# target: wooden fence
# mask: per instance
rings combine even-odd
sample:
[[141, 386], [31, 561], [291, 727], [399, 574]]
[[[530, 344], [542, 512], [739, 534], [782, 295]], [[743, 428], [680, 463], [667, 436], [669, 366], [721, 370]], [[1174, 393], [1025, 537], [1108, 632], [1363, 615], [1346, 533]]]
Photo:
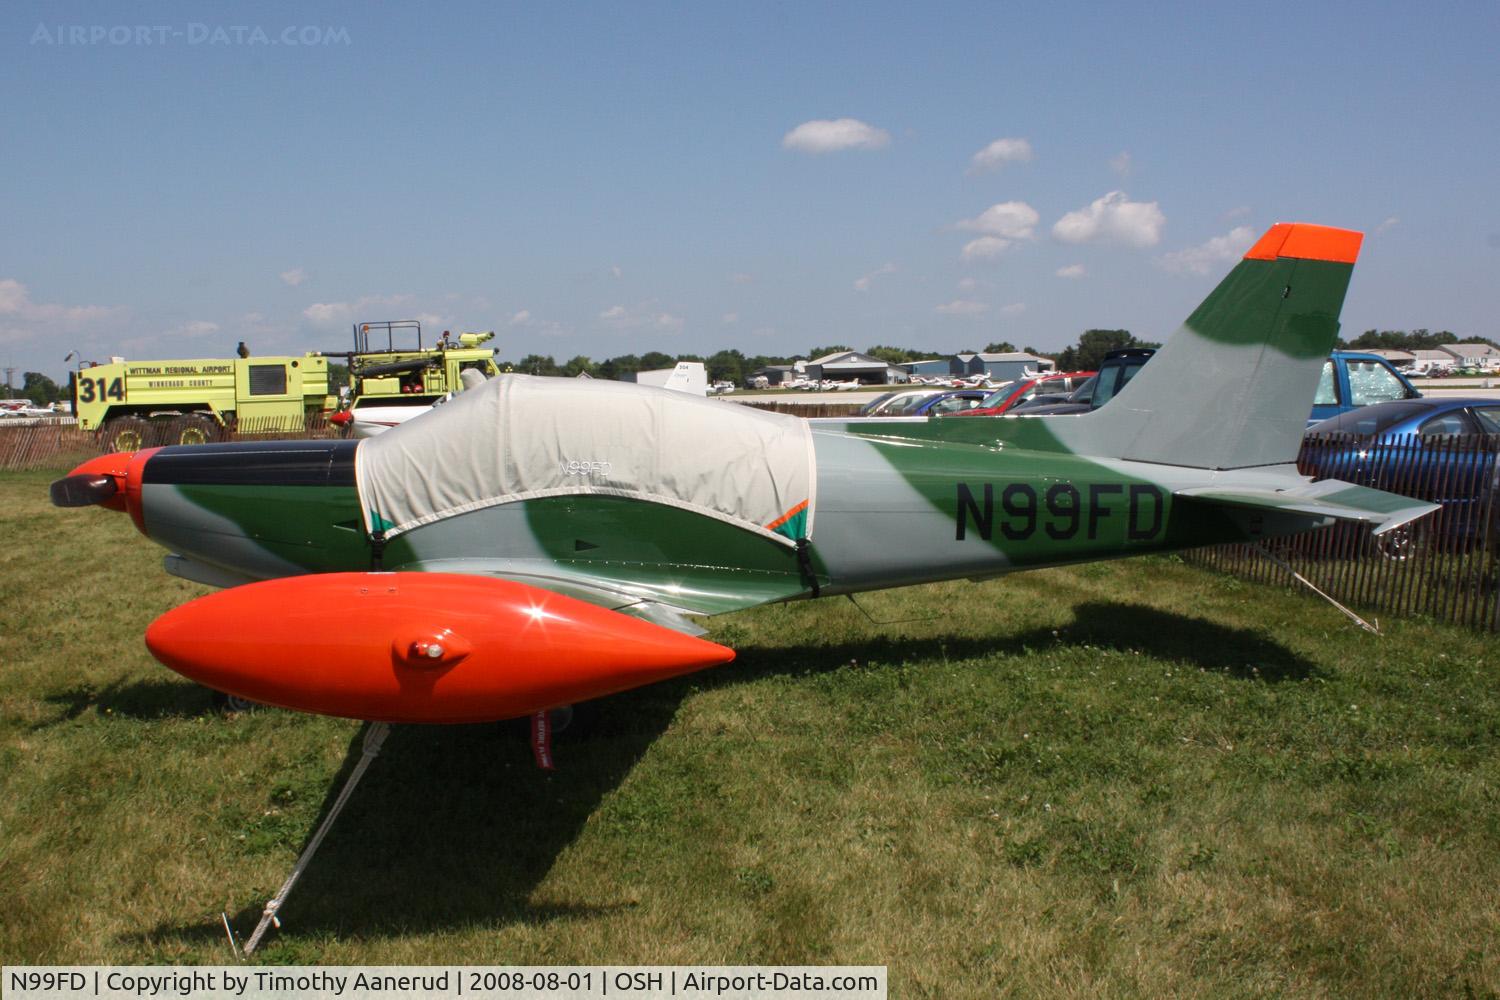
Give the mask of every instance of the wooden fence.
[[0, 425], [0, 471], [17, 471], [38, 468], [53, 468], [82, 461], [98, 453], [99, 448], [94, 434], [81, 430], [72, 420], [52, 419], [36, 419], [22, 423], [10, 421]]
[[[78, 463], [105, 450], [103, 439], [93, 432], [81, 430], [71, 418], [63, 419], [48, 419], [0, 424], [0, 471], [17, 471], [40, 468], [55, 468]], [[312, 414], [296, 425], [289, 428], [283, 419], [252, 418], [239, 422], [232, 431], [224, 431], [218, 439], [227, 441], [245, 440], [329, 438], [341, 436], [344, 431], [329, 421], [327, 413]], [[155, 435], [143, 443], [142, 447], [152, 447], [176, 442], [167, 440], [173, 425], [169, 420], [153, 424]]]
[[[1263, 543], [1270, 552], [1337, 600], [1359, 608], [1398, 616], [1421, 615], [1479, 629], [1500, 631], [1500, 504], [1496, 501], [1500, 440], [1484, 436], [1413, 437], [1387, 443], [1349, 435], [1322, 435], [1306, 438], [1297, 464], [1304, 474], [1338, 479], [1440, 504], [1442, 509], [1376, 539], [1362, 526], [1340, 524], [1305, 534]], [[1194, 563], [1262, 582], [1292, 586], [1294, 582], [1288, 570], [1251, 545], [1232, 545], [1196, 550], [1185, 556]]]
[[754, 402], [735, 401], [735, 405], [810, 418], [857, 416], [864, 406], [864, 402], [842, 403], [810, 402], [806, 403], [778, 400], [758, 400]]

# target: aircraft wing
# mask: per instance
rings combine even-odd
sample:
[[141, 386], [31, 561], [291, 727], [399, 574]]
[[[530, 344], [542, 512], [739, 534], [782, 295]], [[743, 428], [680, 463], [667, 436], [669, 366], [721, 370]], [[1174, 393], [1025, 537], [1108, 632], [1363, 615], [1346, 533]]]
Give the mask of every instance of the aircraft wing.
[[1174, 497], [1192, 501], [1250, 510], [1270, 511], [1370, 524], [1375, 535], [1384, 534], [1438, 509], [1440, 505], [1331, 479], [1280, 489], [1266, 489], [1263, 485], [1248, 488], [1220, 485], [1179, 489], [1174, 492]]
[[422, 560], [405, 568], [426, 572], [504, 580], [551, 592], [667, 628], [684, 635], [701, 637], [708, 631], [695, 619], [755, 606], [773, 598], [753, 586], [741, 594], [728, 585], [715, 594], [688, 587], [674, 593], [672, 588], [640, 582], [604, 579], [584, 573], [572, 574], [562, 567], [540, 561], [484, 558]]

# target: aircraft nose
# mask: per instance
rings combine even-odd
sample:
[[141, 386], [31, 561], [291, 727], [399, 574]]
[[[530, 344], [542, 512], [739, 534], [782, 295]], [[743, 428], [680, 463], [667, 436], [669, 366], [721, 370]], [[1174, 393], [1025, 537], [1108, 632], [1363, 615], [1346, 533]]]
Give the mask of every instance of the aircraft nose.
[[130, 514], [138, 529], [145, 533], [141, 496], [142, 473], [146, 464], [160, 448], [154, 448], [133, 452], [121, 452], [98, 456], [79, 465], [67, 476], [50, 484], [50, 495], [53, 505], [61, 507], [83, 507], [96, 505]]

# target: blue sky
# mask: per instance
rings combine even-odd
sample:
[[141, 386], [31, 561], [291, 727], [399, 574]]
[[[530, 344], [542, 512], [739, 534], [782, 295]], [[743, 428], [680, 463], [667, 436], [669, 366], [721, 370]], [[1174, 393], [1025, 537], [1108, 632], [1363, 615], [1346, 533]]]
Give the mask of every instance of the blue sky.
[[1500, 338], [1500, 59], [1500, 5], [1318, 4], [1276, 11], [1262, 5], [876, 4], [638, 4], [248, 5], [12, 3], [0, 10], [0, 183], [0, 363], [62, 377], [68, 350], [93, 358], [226, 356], [242, 338], [259, 354], [347, 347], [352, 320], [419, 316], [434, 329], [495, 329], [501, 356], [674, 352], [796, 353], [828, 343], [909, 345], [947, 352], [1002, 340], [1059, 350], [1089, 326], [1124, 327], [1152, 339], [1168, 335], [1260, 232], [1275, 221], [1303, 220], [1363, 229], [1368, 235], [1343, 316], [1345, 329], [1430, 327]]

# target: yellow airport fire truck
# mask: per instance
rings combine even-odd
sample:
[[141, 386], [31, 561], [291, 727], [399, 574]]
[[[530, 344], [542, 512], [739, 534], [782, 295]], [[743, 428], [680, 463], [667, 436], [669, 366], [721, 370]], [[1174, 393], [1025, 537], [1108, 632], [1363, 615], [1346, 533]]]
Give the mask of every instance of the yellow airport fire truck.
[[253, 433], [291, 432], [304, 429], [309, 416], [320, 414], [336, 401], [329, 398], [328, 359], [319, 355], [297, 356], [145, 361], [114, 359], [109, 363], [80, 368], [70, 373], [70, 385], [75, 414], [82, 429], [98, 431], [104, 446], [113, 451], [130, 451], [161, 444], [194, 444], [221, 439], [231, 429]]
[[446, 331], [434, 346], [426, 347], [419, 320], [396, 320], [354, 324], [354, 351], [344, 356], [349, 362], [350, 386], [345, 408], [331, 419], [353, 430], [357, 436], [401, 422], [419, 414], [466, 387], [461, 375], [472, 368], [485, 378], [498, 374], [493, 348], [479, 346], [493, 339], [493, 331], [461, 333], [454, 337]]

